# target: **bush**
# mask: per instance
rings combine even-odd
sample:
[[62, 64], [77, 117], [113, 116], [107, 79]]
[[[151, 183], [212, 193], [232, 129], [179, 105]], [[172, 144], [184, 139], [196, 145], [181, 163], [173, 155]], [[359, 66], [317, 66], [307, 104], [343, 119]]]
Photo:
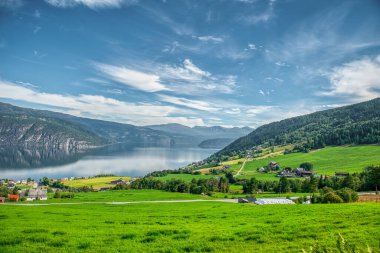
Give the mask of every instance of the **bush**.
[[352, 202], [356, 202], [358, 200], [358, 196], [357, 192], [356, 192], [349, 188], [344, 188], [337, 191], [336, 192], [343, 200], [343, 201], [347, 203]]
[[26, 198], [24, 197], [22, 197], [18, 200], [22, 201], [26, 201]]
[[322, 201], [324, 203], [343, 203], [343, 200], [339, 195], [334, 192], [330, 192], [326, 194], [325, 194]]

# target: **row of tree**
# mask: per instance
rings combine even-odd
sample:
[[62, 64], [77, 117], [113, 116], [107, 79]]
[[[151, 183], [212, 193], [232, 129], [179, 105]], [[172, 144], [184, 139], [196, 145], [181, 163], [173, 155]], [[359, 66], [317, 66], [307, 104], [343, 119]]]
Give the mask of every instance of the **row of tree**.
[[179, 179], [172, 179], [167, 181], [163, 181], [152, 177], [143, 177], [145, 178], [138, 179], [132, 182], [128, 185], [118, 185], [114, 188], [115, 190], [130, 189], [154, 189], [163, 190], [171, 192], [189, 193], [196, 194], [212, 194], [212, 192], [223, 192], [225, 193], [229, 191], [229, 187], [230, 185], [225, 177], [214, 178], [208, 179], [193, 179], [190, 183]]
[[[289, 179], [285, 177], [281, 177], [279, 181], [260, 181], [254, 178], [238, 182], [243, 185], [243, 192], [250, 194], [261, 191], [264, 192], [274, 192], [278, 193], [295, 192], [302, 192], [309, 193], [318, 192], [318, 190], [323, 188], [328, 187], [334, 190], [338, 190], [344, 188], [349, 188], [355, 191], [377, 191], [380, 184], [380, 166], [367, 166], [362, 173], [357, 173], [351, 174], [345, 177], [327, 176], [314, 177], [306, 178], [305, 180], [293, 179]], [[230, 181], [235, 179], [226, 173], [226, 176]]]

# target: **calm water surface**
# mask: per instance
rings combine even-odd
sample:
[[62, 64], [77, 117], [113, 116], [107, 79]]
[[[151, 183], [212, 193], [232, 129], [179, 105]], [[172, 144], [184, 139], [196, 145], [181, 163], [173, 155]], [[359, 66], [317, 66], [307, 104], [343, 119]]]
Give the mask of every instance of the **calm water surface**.
[[109, 147], [105, 149], [91, 151], [91, 153], [83, 154], [43, 150], [22, 150], [18, 149], [14, 150], [4, 149], [0, 150], [0, 178], [4, 178], [21, 179], [29, 177], [36, 179], [46, 176], [52, 178], [91, 176], [105, 173], [109, 174], [135, 176], [142, 176], [153, 170], [174, 169], [205, 158], [218, 150], [212, 149], [190, 148], [171, 148], [149, 147], [140, 148], [128, 147]]

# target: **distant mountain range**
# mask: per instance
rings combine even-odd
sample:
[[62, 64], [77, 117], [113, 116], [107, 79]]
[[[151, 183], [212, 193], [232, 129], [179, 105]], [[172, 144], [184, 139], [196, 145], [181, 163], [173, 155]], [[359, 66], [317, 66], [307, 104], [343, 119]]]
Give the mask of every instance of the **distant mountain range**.
[[[82, 150], [109, 144], [120, 143], [132, 144], [138, 146], [156, 146], [169, 147], [174, 146], [195, 147], [199, 146], [202, 142], [208, 140], [213, 148], [221, 148], [225, 146], [219, 146], [227, 144], [233, 140], [245, 135], [253, 130], [250, 128], [226, 128], [217, 126], [213, 127], [189, 127], [177, 124], [172, 124], [148, 126], [143, 127], [106, 121], [72, 116], [66, 114], [42, 110], [37, 110], [19, 107], [4, 103], [0, 103], [0, 146], [7, 146], [41, 147], [49, 149], [53, 148], [71, 150]], [[217, 141], [214, 143], [212, 139], [227, 139], [228, 143]], [[201, 145], [206, 149], [209, 145]], [[219, 142], [221, 145], [214, 145]]]
[[260, 145], [268, 147], [272, 146], [292, 144], [293, 148], [290, 152], [295, 152], [299, 151], [304, 152], [313, 149], [317, 149], [329, 145], [364, 144], [371, 144], [380, 143], [380, 97], [369, 101], [342, 107], [318, 112], [302, 116], [286, 119], [281, 121], [268, 124], [259, 127], [249, 134], [236, 140], [224, 148], [207, 159], [207, 161], [222, 161], [232, 156], [244, 153], [246, 150]]

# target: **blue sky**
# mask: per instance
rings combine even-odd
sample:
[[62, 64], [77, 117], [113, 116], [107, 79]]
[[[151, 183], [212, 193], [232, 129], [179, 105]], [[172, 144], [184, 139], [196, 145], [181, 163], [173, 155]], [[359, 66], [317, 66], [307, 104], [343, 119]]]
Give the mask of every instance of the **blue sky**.
[[351, 1], [277, 0], [192, 0], [145, 1], [141, 0], [0, 0], [0, 101], [38, 109], [47, 109], [79, 116], [95, 118], [139, 125], [178, 123], [190, 126], [199, 125], [245, 126], [256, 127], [265, 123], [312, 112], [367, 100], [380, 96], [380, 2], [376, 0]]

